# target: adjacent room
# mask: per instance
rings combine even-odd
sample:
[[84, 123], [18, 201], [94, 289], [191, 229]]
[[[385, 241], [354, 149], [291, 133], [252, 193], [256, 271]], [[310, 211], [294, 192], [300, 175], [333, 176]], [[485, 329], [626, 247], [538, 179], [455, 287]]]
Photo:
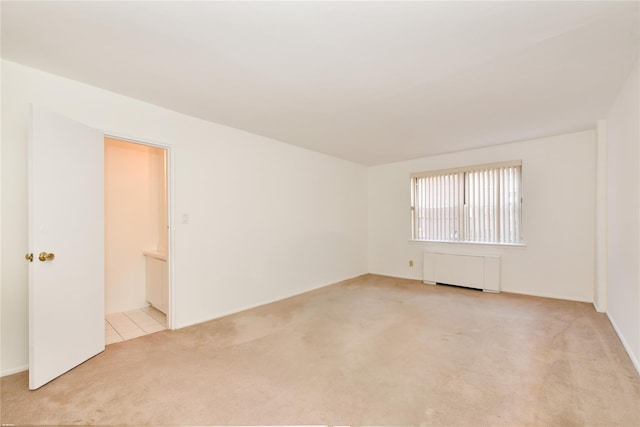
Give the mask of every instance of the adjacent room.
[[512, 2], [163, 2], [1, 1], [1, 82], [0, 421], [5, 425], [640, 425], [640, 1]]
[[105, 248], [104, 258], [105, 262], [104, 282], [105, 298], [105, 345], [118, 342], [166, 329], [166, 316], [168, 304], [167, 253], [168, 240], [167, 209], [168, 194], [167, 181], [167, 149], [113, 138], [104, 137], [104, 184], [105, 216], [104, 220]]

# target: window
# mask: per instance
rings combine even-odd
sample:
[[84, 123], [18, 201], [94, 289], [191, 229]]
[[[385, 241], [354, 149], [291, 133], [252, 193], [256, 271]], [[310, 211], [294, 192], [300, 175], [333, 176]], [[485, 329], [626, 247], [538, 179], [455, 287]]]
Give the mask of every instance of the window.
[[510, 162], [431, 172], [418, 173], [411, 176], [412, 239], [423, 241], [476, 242], [484, 243], [517, 244], [522, 243], [521, 222], [522, 211], [521, 172], [521, 161]]

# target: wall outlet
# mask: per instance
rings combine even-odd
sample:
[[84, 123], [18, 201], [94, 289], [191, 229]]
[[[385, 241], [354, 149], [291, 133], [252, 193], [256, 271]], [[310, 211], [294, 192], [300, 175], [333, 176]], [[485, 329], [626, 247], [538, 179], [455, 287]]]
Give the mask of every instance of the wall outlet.
[[409, 260], [409, 267], [413, 267], [414, 266], [414, 262], [413, 260]]

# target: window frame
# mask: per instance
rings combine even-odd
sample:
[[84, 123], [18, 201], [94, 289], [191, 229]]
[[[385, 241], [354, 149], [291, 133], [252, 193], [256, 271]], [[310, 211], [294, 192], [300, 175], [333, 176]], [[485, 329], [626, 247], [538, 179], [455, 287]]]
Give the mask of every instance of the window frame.
[[[410, 174], [410, 206], [411, 242], [418, 243], [454, 243], [507, 246], [525, 246], [523, 220], [524, 203], [523, 188], [523, 173], [522, 160], [505, 161], [468, 166], [419, 172]], [[514, 206], [515, 211], [514, 218], [517, 218], [517, 241], [481, 240], [469, 240], [467, 225], [470, 219], [466, 193], [469, 188], [466, 177], [470, 173], [518, 167], [518, 176], [516, 180], [517, 191], [514, 186], [515, 195], [519, 195], [519, 205]], [[452, 176], [458, 174], [458, 189], [455, 190], [458, 204], [453, 207], [449, 206], [449, 209], [458, 209], [457, 228], [456, 232], [463, 235], [458, 239], [426, 239], [417, 238], [418, 214], [416, 195], [417, 179], [423, 178]], [[504, 209], [505, 201], [504, 195], [500, 200], [500, 204], [491, 206], [499, 215], [499, 209]], [[499, 191], [507, 191], [501, 186]], [[499, 227], [499, 221], [493, 225]]]

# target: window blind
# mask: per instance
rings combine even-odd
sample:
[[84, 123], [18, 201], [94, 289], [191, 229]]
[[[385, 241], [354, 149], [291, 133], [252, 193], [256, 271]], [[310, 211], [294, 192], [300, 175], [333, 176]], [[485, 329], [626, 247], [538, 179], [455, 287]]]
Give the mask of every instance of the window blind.
[[503, 163], [416, 174], [411, 178], [412, 190], [413, 240], [450, 241], [496, 243], [521, 243], [521, 226], [522, 206], [521, 183], [521, 162]]

